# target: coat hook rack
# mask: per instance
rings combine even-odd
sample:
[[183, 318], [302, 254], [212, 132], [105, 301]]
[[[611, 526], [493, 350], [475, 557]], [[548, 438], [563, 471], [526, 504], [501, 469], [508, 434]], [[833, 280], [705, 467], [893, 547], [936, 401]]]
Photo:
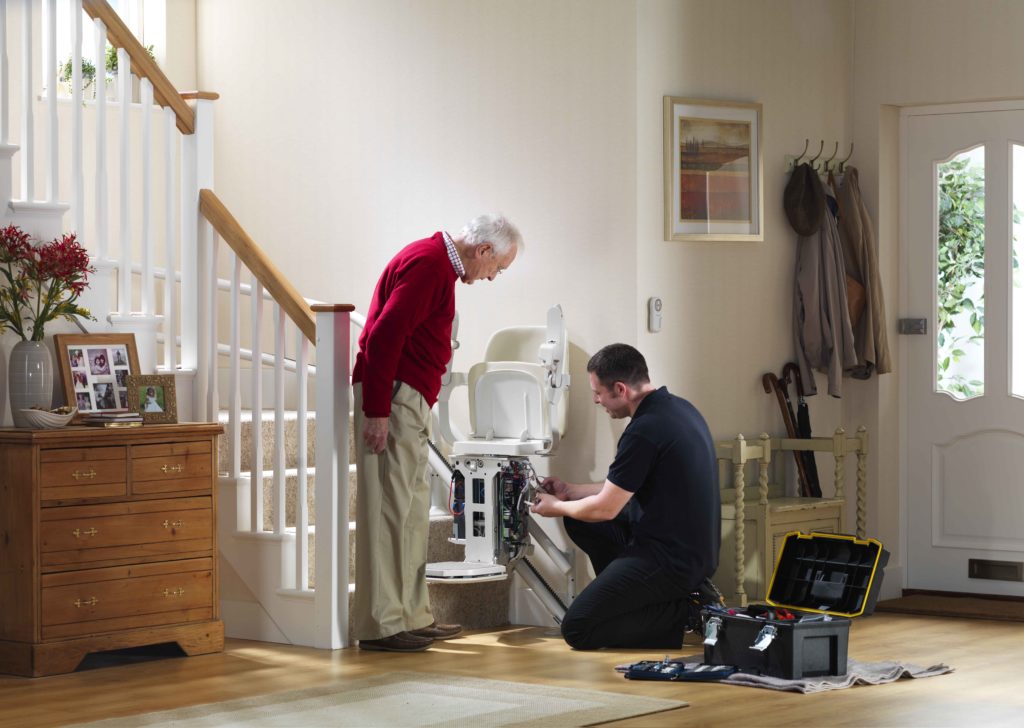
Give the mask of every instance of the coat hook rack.
[[805, 138], [805, 145], [803, 151], [798, 155], [786, 155], [784, 159], [787, 172], [791, 172], [801, 161], [810, 164], [815, 171], [822, 172], [834, 171], [843, 172], [846, 164], [851, 158], [854, 150], [854, 143], [850, 143], [850, 152], [842, 160], [836, 160], [840, 143], [836, 141], [832, 155], [826, 159], [820, 159], [824, 150], [825, 141], [821, 139], [818, 153], [812, 157], [807, 158], [810, 140]]

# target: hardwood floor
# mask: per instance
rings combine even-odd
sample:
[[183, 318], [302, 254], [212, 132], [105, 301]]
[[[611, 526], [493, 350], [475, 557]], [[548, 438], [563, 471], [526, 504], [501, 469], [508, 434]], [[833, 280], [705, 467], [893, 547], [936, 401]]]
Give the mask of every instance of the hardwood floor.
[[[1024, 623], [878, 614], [853, 621], [849, 656], [862, 661], [896, 660], [928, 665], [943, 662], [957, 668], [952, 675], [810, 695], [794, 694], [716, 684], [633, 682], [612, 671], [616, 664], [663, 656], [644, 651], [573, 652], [551, 631], [533, 627], [510, 627], [500, 631], [471, 634], [416, 655], [362, 653], [355, 648], [333, 652], [229, 639], [224, 653], [207, 656], [152, 658], [142, 661], [101, 659], [105, 666], [65, 675], [33, 679], [0, 675], [0, 726], [55, 726], [311, 686], [395, 669], [470, 676], [673, 698], [690, 702], [689, 708], [617, 722], [609, 725], [664, 727], [686, 725], [777, 726], [911, 726], [1020, 725], [1024, 707], [1024, 681], [1015, 661], [1024, 653]], [[676, 654], [700, 655], [701, 647], [695, 641]]]

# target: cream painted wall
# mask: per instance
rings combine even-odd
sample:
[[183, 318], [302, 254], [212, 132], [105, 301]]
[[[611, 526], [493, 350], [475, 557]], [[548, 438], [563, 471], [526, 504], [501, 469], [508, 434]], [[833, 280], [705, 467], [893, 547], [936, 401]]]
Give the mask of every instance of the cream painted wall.
[[[879, 262], [885, 285], [895, 366], [899, 367], [899, 339], [894, 330], [897, 317], [912, 315], [900, 306], [898, 112], [900, 106], [1024, 97], [1024, 78], [1018, 70], [1024, 65], [1024, 48], [1018, 39], [1024, 22], [1024, 3], [1008, 0], [855, 0], [853, 61], [852, 120], [866, 204], [876, 217], [879, 230]], [[900, 537], [906, 505], [901, 498], [899, 403], [899, 379], [893, 376], [867, 383], [862, 401], [866, 403], [866, 416], [875, 444], [868, 480], [874, 487], [868, 528], [894, 551], [887, 583], [899, 577], [904, 559]]]
[[222, 95], [216, 106], [216, 192], [304, 295], [325, 301], [353, 303], [364, 312], [381, 268], [403, 244], [443, 228], [455, 231], [482, 211], [502, 211], [519, 225], [527, 242], [524, 256], [497, 281], [457, 289], [462, 344], [456, 363], [464, 367], [481, 356], [489, 333], [503, 325], [543, 323], [547, 307], [560, 301], [573, 337], [572, 426], [556, 468], [570, 478], [603, 478], [617, 438], [590, 402], [584, 369], [587, 357], [606, 342], [636, 340], [635, 167], [636, 40], [634, 3], [616, 0], [524, 1], [512, 3], [489, 0], [351, 1], [200, 0], [197, 6], [198, 84]]

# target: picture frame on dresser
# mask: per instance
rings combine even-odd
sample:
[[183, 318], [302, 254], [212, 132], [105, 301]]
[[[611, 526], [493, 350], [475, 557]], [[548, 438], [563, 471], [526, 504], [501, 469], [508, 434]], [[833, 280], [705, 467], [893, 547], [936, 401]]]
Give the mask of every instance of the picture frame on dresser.
[[717, 242], [763, 242], [763, 201], [762, 104], [665, 96], [663, 100], [664, 126], [664, 208], [666, 241]]
[[144, 423], [177, 423], [175, 382], [174, 377], [169, 375], [138, 375], [127, 377], [128, 397], [128, 406], [130, 411], [140, 413]]
[[101, 334], [55, 334], [54, 339], [58, 370], [67, 404], [78, 408], [79, 416], [100, 412], [129, 412], [129, 393], [127, 381], [128, 376], [141, 374], [135, 336], [130, 333], [105, 333]]

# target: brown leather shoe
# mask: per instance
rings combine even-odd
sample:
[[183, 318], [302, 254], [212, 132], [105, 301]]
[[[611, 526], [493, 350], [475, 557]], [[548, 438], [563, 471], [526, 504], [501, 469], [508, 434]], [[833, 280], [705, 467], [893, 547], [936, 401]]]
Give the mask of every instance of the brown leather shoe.
[[437, 640], [444, 640], [452, 638], [460, 634], [463, 631], [461, 625], [452, 625], [438, 624], [435, 622], [430, 625], [421, 629], [413, 630], [410, 633], [415, 636]]
[[419, 652], [428, 649], [433, 642], [431, 638], [414, 634], [406, 631], [402, 631], [394, 635], [376, 640], [359, 640], [358, 645], [361, 650], [404, 652]]

